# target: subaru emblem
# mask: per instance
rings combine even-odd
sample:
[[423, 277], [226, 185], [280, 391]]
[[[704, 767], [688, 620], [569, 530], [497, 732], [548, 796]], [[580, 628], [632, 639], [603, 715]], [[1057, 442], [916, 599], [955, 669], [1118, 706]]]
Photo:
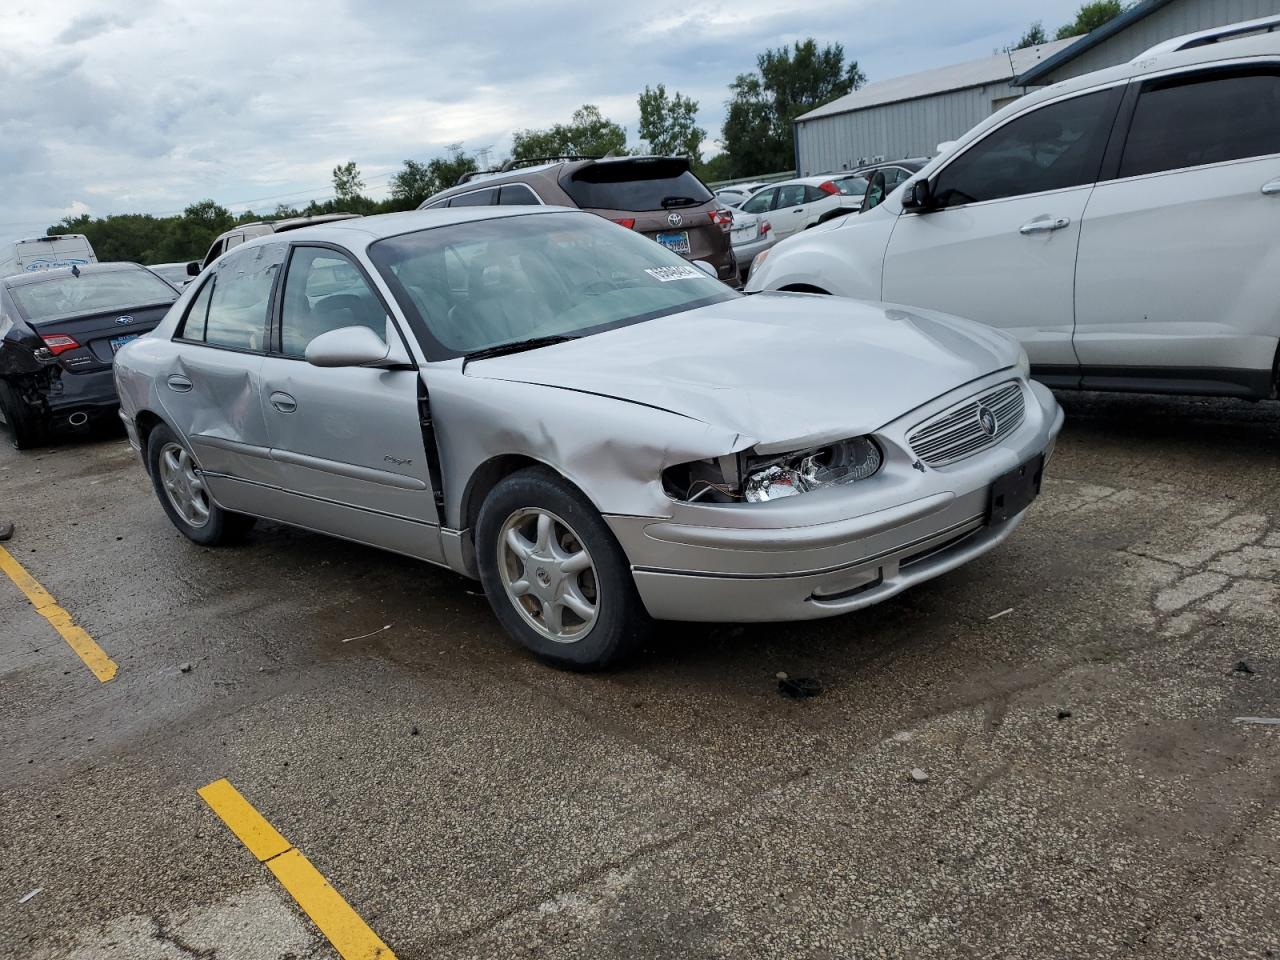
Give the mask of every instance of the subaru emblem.
[[998, 425], [997, 420], [993, 412], [985, 406], [979, 406], [977, 413], [978, 421], [979, 425], [986, 436], [993, 437], [996, 433]]
[[125, 315], [116, 318], [114, 322], [118, 325], [125, 325], [132, 324], [135, 318], [129, 315]]
[[670, 226], [677, 227], [681, 225], [683, 221], [681, 214], [672, 212], [668, 217], [667, 220]]

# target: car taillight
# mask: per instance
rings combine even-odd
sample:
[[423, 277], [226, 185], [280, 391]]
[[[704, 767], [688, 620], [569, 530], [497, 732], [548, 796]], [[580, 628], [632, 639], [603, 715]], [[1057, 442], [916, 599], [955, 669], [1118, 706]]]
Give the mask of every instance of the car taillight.
[[72, 338], [68, 336], [55, 334], [49, 335], [42, 335], [42, 339], [51, 353], [55, 356], [70, 350], [78, 349], [80, 345]]
[[628, 229], [634, 229], [635, 218], [615, 218], [611, 221]]
[[765, 236], [772, 229], [769, 221], [765, 220], [760, 223], [759, 230], [760, 236]]
[[825, 181], [819, 185], [819, 190], [830, 195], [836, 195], [840, 193], [839, 188], [831, 181]]
[[720, 226], [722, 230], [728, 231], [732, 228], [733, 220], [733, 215], [731, 211], [727, 209], [717, 209], [708, 212], [709, 219], [714, 223]]

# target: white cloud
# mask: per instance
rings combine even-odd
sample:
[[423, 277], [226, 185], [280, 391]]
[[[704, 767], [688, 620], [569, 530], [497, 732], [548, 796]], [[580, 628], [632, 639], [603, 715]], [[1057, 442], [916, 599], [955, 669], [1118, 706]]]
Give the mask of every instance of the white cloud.
[[636, 94], [659, 81], [700, 101], [700, 123], [717, 139], [729, 82], [753, 67], [757, 53], [808, 36], [841, 44], [874, 80], [990, 54], [1041, 15], [1050, 30], [1069, 18], [1079, 0], [1043, 0], [1033, 15], [1021, 0], [886, 0], [877, 2], [651, 0], [645, 4], [584, 5], [578, 0], [495, 0], [470, 4], [434, 0], [279, 0], [272, 2], [145, 0], [8, 0], [0, 17], [0, 194], [0, 237], [36, 233], [72, 211], [167, 213], [208, 196], [226, 204], [263, 198], [301, 201], [327, 195], [332, 166], [354, 158], [375, 195], [405, 158], [427, 159], [454, 142], [503, 154], [514, 130], [563, 121], [581, 103], [594, 103], [638, 140]]

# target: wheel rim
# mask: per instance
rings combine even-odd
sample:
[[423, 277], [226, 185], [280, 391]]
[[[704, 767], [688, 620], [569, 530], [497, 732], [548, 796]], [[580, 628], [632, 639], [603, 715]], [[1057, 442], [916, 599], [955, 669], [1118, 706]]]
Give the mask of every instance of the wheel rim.
[[511, 514], [501, 528], [497, 546], [499, 571], [506, 595], [525, 621], [542, 636], [557, 643], [572, 643], [582, 639], [591, 629], [597, 618], [599, 607], [599, 587], [594, 563], [582, 539], [562, 518], [542, 508], [524, 508]]
[[161, 484], [170, 503], [187, 524], [194, 528], [203, 528], [210, 520], [210, 505], [207, 492], [197, 464], [187, 450], [177, 442], [167, 442], [161, 450], [159, 460]]

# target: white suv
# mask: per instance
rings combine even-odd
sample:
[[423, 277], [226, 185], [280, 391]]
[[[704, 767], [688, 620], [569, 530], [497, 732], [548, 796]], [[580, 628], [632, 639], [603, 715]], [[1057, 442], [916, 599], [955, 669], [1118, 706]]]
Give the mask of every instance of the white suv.
[[1021, 339], [1038, 378], [1053, 387], [1229, 395], [1255, 399], [1275, 396], [1280, 335], [1280, 33], [1278, 16], [1168, 40], [1124, 65], [1065, 81], [1023, 97], [975, 127], [875, 208], [812, 229], [757, 257], [746, 289], [825, 293], [935, 308], [997, 326]]

